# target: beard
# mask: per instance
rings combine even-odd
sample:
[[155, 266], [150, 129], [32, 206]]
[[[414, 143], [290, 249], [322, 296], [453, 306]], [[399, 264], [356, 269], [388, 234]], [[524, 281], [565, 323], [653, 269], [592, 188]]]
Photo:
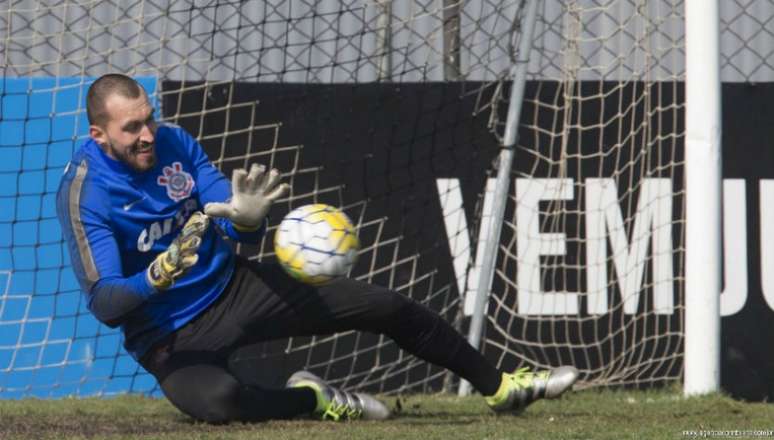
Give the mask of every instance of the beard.
[[144, 172], [149, 170], [155, 166], [156, 161], [155, 143], [149, 143], [138, 141], [132, 145], [121, 148], [116, 148], [115, 142], [110, 138], [107, 147], [114, 157], [134, 170], [138, 172]]

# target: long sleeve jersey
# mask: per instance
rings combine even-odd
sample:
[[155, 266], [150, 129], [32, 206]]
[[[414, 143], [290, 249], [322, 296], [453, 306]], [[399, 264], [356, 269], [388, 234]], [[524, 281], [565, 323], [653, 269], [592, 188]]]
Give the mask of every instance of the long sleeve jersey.
[[106, 155], [94, 140], [88, 139], [74, 155], [66, 169], [57, 193], [57, 211], [76, 276], [88, 300], [88, 308], [100, 321], [111, 327], [120, 326], [125, 336], [125, 349], [138, 360], [154, 342], [180, 328], [197, 316], [219, 297], [233, 274], [235, 255], [221, 234], [242, 242], [257, 242], [265, 232], [266, 223], [255, 232], [239, 232], [228, 219], [215, 219], [203, 237], [197, 264], [167, 290], [158, 291], [147, 282], [146, 270], [157, 255], [168, 248], [191, 214], [210, 202], [223, 202], [231, 197], [231, 184], [210, 162], [197, 141], [181, 128], [163, 124], [157, 128], [155, 140], [157, 163], [152, 169], [140, 173]]

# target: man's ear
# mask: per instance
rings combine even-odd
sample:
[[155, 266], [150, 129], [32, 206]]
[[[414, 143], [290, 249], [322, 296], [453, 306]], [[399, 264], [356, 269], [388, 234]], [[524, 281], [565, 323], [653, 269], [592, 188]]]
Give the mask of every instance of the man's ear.
[[108, 143], [108, 139], [105, 130], [100, 127], [96, 125], [90, 125], [89, 129], [89, 133], [90, 137], [96, 141], [99, 145], [104, 145]]

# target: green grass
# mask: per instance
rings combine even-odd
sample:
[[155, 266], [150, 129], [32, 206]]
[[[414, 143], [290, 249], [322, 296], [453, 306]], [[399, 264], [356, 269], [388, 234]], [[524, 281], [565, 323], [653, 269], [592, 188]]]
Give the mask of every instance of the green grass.
[[194, 422], [182, 415], [166, 401], [132, 396], [104, 399], [84, 399], [0, 401], [0, 439], [83, 439], [273, 439], [306, 439], [311, 440], [360, 438], [397, 440], [402, 439], [549, 439], [692, 438], [682, 433], [686, 430], [774, 430], [774, 404], [738, 402], [722, 395], [685, 399], [674, 391], [585, 391], [570, 394], [559, 400], [536, 402], [522, 416], [494, 416], [479, 397], [459, 398], [447, 395], [418, 395], [384, 398], [394, 408], [401, 406], [393, 420], [379, 422], [332, 423], [308, 420], [276, 421], [258, 424], [236, 424], [213, 426]]

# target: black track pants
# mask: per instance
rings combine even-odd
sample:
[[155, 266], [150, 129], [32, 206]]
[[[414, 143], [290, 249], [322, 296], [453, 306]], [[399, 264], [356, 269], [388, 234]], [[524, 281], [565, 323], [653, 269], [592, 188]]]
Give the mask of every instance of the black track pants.
[[208, 422], [251, 421], [290, 417], [311, 412], [316, 404], [313, 392], [306, 389], [269, 389], [240, 383], [228, 368], [228, 356], [241, 346], [272, 339], [358, 330], [387, 335], [403, 349], [426, 361], [446, 368], [467, 380], [483, 394], [493, 394], [499, 385], [501, 374], [474, 349], [444, 320], [432, 311], [409, 298], [385, 288], [349, 279], [341, 279], [321, 287], [309, 286], [292, 279], [277, 264], [260, 264], [237, 258], [235, 274], [220, 298], [197, 318], [157, 344], [141, 360], [141, 364], [157, 378], [165, 395], [179, 409], [194, 418]]

